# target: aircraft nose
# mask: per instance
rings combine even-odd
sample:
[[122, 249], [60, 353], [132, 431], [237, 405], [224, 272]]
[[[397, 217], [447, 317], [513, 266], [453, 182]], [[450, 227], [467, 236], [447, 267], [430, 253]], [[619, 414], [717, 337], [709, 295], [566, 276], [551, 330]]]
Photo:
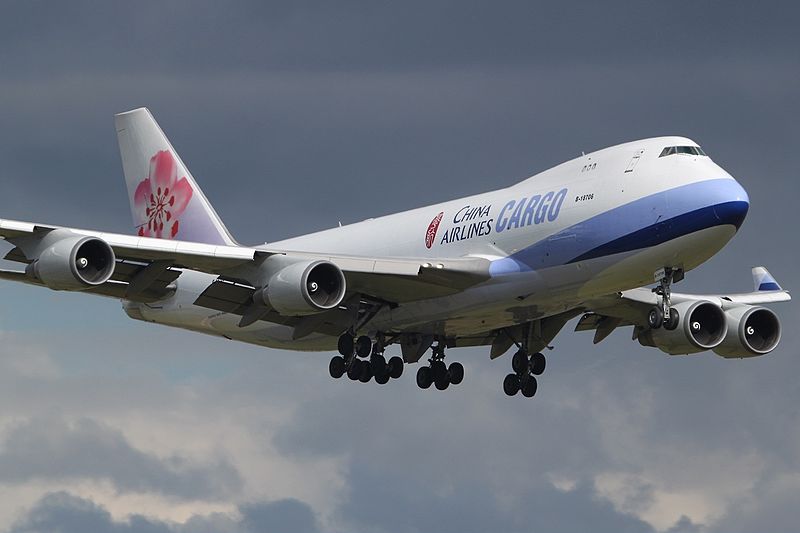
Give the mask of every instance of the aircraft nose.
[[713, 198], [710, 199], [712, 203], [714, 214], [721, 224], [729, 224], [735, 226], [738, 230], [744, 221], [749, 209], [749, 198], [746, 191], [736, 180], [731, 178], [722, 182], [721, 186], [715, 188], [712, 194]]

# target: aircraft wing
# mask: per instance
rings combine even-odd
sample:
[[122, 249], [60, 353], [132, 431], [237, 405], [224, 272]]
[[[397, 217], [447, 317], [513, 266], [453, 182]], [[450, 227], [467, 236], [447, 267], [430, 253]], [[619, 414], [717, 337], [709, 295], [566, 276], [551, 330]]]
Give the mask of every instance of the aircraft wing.
[[[596, 330], [594, 344], [601, 342], [617, 327], [629, 325], [647, 327], [647, 315], [651, 308], [658, 304], [658, 297], [650, 288], [637, 288], [590, 300], [585, 303], [586, 312], [576, 326], [575, 331], [583, 331]], [[752, 272], [755, 288], [754, 292], [731, 294], [696, 294], [672, 293], [670, 302], [674, 305], [689, 301], [706, 301], [716, 305], [724, 310], [742, 306], [768, 304], [792, 300], [789, 292], [783, 289], [764, 267], [753, 267]]]
[[[436, 260], [416, 258], [399, 258], [356, 256], [207, 244], [109, 233], [0, 219], [0, 236], [16, 246], [4, 259], [29, 264], [35, 259], [35, 251], [45, 236], [57, 232], [65, 236], [92, 237], [101, 239], [113, 249], [117, 262], [114, 274], [109, 282], [87, 291], [140, 301], [150, 301], [166, 296], [171, 290], [170, 285], [180, 274], [180, 269], [190, 269], [240, 280], [243, 272], [272, 256], [281, 255], [310, 260], [327, 260], [338, 266], [344, 273], [347, 281], [348, 293], [360, 293], [382, 301], [397, 303], [452, 294], [489, 279], [489, 261], [482, 258], [453, 258]], [[43, 284], [29, 278], [23, 279], [25, 272], [1, 271], [0, 278]]]

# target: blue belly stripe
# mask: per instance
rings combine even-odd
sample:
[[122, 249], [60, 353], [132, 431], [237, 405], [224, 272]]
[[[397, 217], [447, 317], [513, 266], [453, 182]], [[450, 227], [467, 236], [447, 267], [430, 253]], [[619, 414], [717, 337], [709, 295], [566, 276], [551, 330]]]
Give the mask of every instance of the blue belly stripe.
[[721, 225], [733, 225], [738, 229], [743, 222], [749, 207], [748, 202], [734, 201], [707, 207], [690, 212], [641, 229], [592, 249], [572, 259], [566, 263], [572, 263], [640, 249], [657, 245], [690, 233]]
[[719, 225], [732, 225], [739, 229], [750, 206], [745, 190], [734, 179], [714, 179], [694, 183], [659, 192], [599, 214], [570, 226], [507, 257], [493, 261], [489, 270], [492, 276], [533, 270], [571, 263], [654, 246], [684, 235]]

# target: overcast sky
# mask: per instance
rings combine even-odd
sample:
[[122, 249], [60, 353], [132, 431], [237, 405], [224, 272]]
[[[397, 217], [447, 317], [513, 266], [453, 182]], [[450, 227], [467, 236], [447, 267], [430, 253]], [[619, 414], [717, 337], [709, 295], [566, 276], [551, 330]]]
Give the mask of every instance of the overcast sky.
[[[743, 184], [751, 198], [751, 213], [737, 236], [720, 254], [688, 276], [679, 289], [711, 292], [751, 290], [750, 267], [763, 264], [790, 290], [798, 282], [797, 213], [800, 133], [800, 40], [795, 3], [681, 2], [291, 2], [287, 8], [264, 2], [30, 2], [3, 3], [0, 24], [0, 217], [130, 233], [132, 226], [112, 121], [113, 113], [148, 106], [232, 232], [243, 243], [260, 243], [501, 187], [591, 150], [642, 137], [671, 134], [690, 136]], [[571, 323], [555, 341], [536, 399], [506, 398], [500, 387], [511, 361], [488, 361], [488, 349], [451, 350], [448, 357], [466, 365], [465, 383], [444, 393], [416, 389], [413, 368], [385, 387], [329, 379], [327, 354], [300, 354], [260, 348], [129, 321], [116, 301], [0, 283], [0, 532], [396, 532], [647, 531], [795, 532], [800, 521], [800, 367], [797, 305], [776, 306], [786, 329], [776, 352], [753, 360], [727, 361], [710, 354], [675, 359], [633, 343], [626, 329], [593, 348], [590, 334], [571, 333]]]

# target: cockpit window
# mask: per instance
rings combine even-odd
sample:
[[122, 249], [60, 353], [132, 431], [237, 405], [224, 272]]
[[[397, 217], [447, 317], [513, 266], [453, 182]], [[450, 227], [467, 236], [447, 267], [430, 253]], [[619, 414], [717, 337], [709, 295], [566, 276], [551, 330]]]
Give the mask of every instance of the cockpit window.
[[659, 157], [663, 157], [671, 155], [678, 154], [695, 155], [706, 156], [705, 152], [701, 148], [697, 146], [674, 146], [670, 147], [665, 147], [662, 151]]

